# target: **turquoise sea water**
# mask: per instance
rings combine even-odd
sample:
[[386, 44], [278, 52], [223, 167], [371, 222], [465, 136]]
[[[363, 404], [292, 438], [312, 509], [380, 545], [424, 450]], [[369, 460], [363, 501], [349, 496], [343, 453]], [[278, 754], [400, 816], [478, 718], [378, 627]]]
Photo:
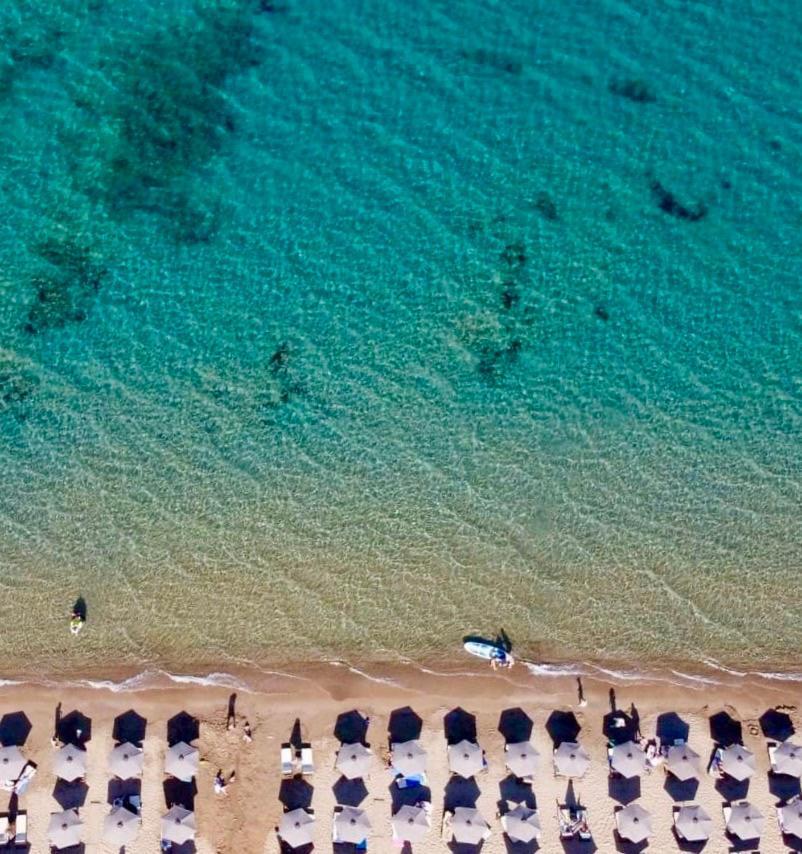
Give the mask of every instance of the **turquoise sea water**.
[[[801, 535], [802, 465], [802, 166], [802, 6], [791, 2], [404, 2], [10, 0], [1, 6], [0, 147], [0, 652], [12, 670], [164, 663], [183, 669], [341, 656], [420, 659], [456, 647], [463, 633], [503, 626], [525, 655], [655, 662], [704, 660], [777, 667], [802, 663]], [[89, 602], [89, 624], [77, 642], [66, 634], [66, 614], [79, 593]]]

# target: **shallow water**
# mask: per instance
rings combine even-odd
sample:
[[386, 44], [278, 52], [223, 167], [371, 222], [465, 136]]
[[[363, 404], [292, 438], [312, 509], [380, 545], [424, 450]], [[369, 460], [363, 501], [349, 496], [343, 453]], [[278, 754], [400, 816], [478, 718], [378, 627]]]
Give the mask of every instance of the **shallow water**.
[[[136, 2], [12, 0], [2, 6], [0, 198], [0, 618], [0, 649], [9, 670], [168, 665], [183, 670], [327, 657], [424, 658], [456, 648], [463, 633], [505, 628], [523, 655], [644, 662], [715, 660], [777, 669], [801, 663], [800, 563], [802, 298], [800, 250], [802, 8], [788, 2], [555, 4], [526, 2]], [[66, 634], [68, 609], [78, 594], [89, 602], [89, 626], [77, 640]]]

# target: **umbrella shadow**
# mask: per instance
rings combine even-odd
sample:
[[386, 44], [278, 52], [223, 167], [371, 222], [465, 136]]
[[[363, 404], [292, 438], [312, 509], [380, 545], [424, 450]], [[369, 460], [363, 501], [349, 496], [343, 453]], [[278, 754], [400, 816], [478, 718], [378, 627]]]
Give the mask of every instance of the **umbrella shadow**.
[[285, 811], [289, 812], [295, 809], [310, 809], [314, 790], [313, 786], [301, 777], [294, 777], [282, 780], [279, 790], [278, 798], [284, 807]]
[[683, 838], [677, 833], [676, 828], [673, 828], [673, 833], [679, 850], [691, 854], [698, 854], [704, 850], [709, 840], [704, 840], [697, 842], [691, 842]]
[[666, 773], [664, 784], [664, 789], [674, 802], [687, 801], [694, 801], [699, 787], [699, 780], [696, 778], [692, 778], [686, 781], [682, 781], [670, 773]]
[[147, 726], [147, 720], [132, 709], [131, 709], [115, 717], [113, 725], [112, 737], [115, 743], [130, 743], [141, 748], [145, 738]]
[[357, 807], [364, 801], [368, 794], [367, 788], [362, 778], [350, 780], [342, 775], [335, 783], [332, 788], [335, 798], [337, 804], [348, 806]]
[[511, 744], [526, 742], [531, 739], [533, 728], [533, 721], [525, 711], [519, 707], [504, 709], [500, 716], [498, 728], [506, 743]]
[[499, 808], [500, 813], [506, 812], [506, 802], [522, 803], [531, 809], [536, 809], [536, 797], [531, 785], [526, 784], [522, 782], [512, 774], [510, 774], [499, 782], [499, 791], [500, 795]]
[[419, 739], [422, 731], [423, 721], [411, 707], [407, 706], [392, 711], [389, 718], [388, 727], [388, 737], [389, 743], [402, 743]]
[[78, 710], [74, 710], [66, 715], [59, 717], [56, 733], [60, 741], [64, 744], [71, 744], [83, 748], [91, 739], [91, 735], [92, 723], [91, 719]]
[[356, 710], [351, 711], [339, 714], [337, 718], [334, 729], [334, 736], [343, 744], [350, 744], [359, 743], [367, 745], [367, 733], [370, 719]]
[[545, 726], [556, 750], [563, 742], [576, 742], [581, 730], [581, 725], [573, 712], [556, 710], [551, 712]]
[[748, 840], [743, 840], [736, 836], [725, 830], [725, 834], [729, 847], [729, 852], [753, 852], [758, 850], [760, 842], [758, 837]]
[[477, 854], [482, 851], [484, 845], [483, 841], [475, 844], [456, 842], [455, 840], [451, 840], [447, 847], [452, 854]]
[[296, 718], [293, 725], [288, 742], [289, 744], [296, 752], [301, 750], [305, 745], [303, 738], [302, 727], [300, 719]]
[[714, 786], [717, 791], [725, 801], [736, 801], [745, 799], [747, 797], [749, 788], [749, 779], [738, 781], [725, 774], [715, 780]]
[[617, 830], [614, 830], [614, 836], [615, 850], [621, 854], [642, 854], [648, 847], [649, 843], [648, 839], [642, 841], [638, 843], [631, 842], [622, 838]]
[[280, 854], [311, 854], [314, 850], [314, 844], [312, 843], [298, 847], [290, 847], [285, 841], [279, 837], [278, 840]]
[[403, 806], [416, 806], [423, 802], [431, 803], [431, 789], [426, 786], [408, 786], [402, 789], [397, 786], [393, 781], [388, 788], [390, 793], [391, 805], [391, 811], [393, 815]]
[[632, 717], [622, 710], [618, 709], [608, 713], [604, 716], [602, 730], [604, 735], [608, 742], [614, 745], [621, 744], [630, 741], [635, 741], [637, 736], [636, 725]]
[[768, 783], [770, 792], [778, 801], [785, 802], [801, 795], [800, 779], [786, 775], [768, 772]]
[[594, 854], [598, 849], [598, 847], [593, 839], [584, 840], [577, 837], [560, 839], [565, 854]]
[[26, 714], [22, 711], [4, 714], [0, 720], [0, 743], [4, 746], [23, 746], [26, 742], [32, 728], [32, 725]]
[[656, 724], [656, 735], [662, 745], [670, 746], [681, 740], [683, 742], [687, 743], [689, 736], [690, 726], [674, 711], [661, 714], [657, 717]]
[[58, 779], [53, 789], [52, 796], [57, 802], [63, 810], [74, 809], [78, 809], [84, 806], [88, 791], [88, 785], [82, 780], [70, 782], [60, 779]]
[[623, 805], [628, 804], [638, 799], [641, 794], [641, 780], [639, 776], [631, 778], [625, 778], [619, 775], [613, 773], [608, 776], [608, 794], [610, 798]]
[[459, 707], [457, 707], [444, 715], [444, 733], [448, 745], [454, 745], [464, 740], [476, 743], [477, 737], [476, 716]]
[[185, 711], [181, 711], [167, 722], [167, 738], [168, 746], [170, 747], [181, 742], [191, 744], [199, 738], [199, 720]]
[[776, 708], [772, 708], [765, 711], [760, 717], [759, 722], [763, 735], [768, 739], [778, 741], [784, 741], [792, 737], [795, 733], [795, 729], [790, 715]]
[[174, 806], [180, 806], [190, 811], [194, 811], [194, 804], [197, 793], [197, 784], [195, 778], [188, 782], [182, 781], [172, 777], [168, 777], [163, 784], [163, 792], [166, 806], [168, 810]]
[[502, 837], [504, 842], [506, 854], [535, 854], [541, 849], [536, 839], [529, 842], [524, 842], [512, 840], [505, 832]]
[[802, 852], [802, 840], [790, 834], [782, 834], [783, 844], [789, 851]]
[[197, 848], [194, 840], [190, 840], [185, 843], [180, 845], [175, 844], [174, 842], [170, 850], [170, 854], [196, 854]]
[[[78, 845], [66, 847], [67, 848], [56, 849], [51, 846], [49, 850], [58, 854], [85, 854], [86, 850], [86, 847], [84, 843], [79, 843]], [[12, 849], [16, 851], [18, 849]]]
[[133, 797], [141, 797], [142, 785], [141, 780], [133, 778], [122, 780], [118, 778], [114, 778], [109, 781], [107, 788], [107, 803], [112, 806], [121, 802], [125, 803]]
[[728, 712], [723, 710], [709, 717], [710, 736], [713, 742], [720, 747], [725, 748], [737, 744], [742, 744], [743, 734], [742, 726], [741, 722], [732, 717]]
[[469, 779], [465, 779], [454, 775], [448, 782], [445, 788], [444, 793], [443, 808], [444, 812], [452, 812], [458, 807], [474, 808], [481, 793], [477, 784], [473, 778]]

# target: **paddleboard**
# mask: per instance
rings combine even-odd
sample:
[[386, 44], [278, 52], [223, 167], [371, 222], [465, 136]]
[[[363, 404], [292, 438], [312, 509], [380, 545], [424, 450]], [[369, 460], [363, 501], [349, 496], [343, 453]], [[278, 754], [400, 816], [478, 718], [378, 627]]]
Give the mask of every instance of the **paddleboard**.
[[500, 646], [491, 643], [478, 641], [466, 641], [463, 646], [468, 653], [486, 660], [498, 660], [511, 663], [513, 660], [511, 655]]

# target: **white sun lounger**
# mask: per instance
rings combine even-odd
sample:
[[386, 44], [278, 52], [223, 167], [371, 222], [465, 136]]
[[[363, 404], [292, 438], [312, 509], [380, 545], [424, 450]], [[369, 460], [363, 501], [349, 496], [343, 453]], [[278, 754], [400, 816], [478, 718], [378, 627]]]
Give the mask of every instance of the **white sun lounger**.
[[295, 762], [292, 747], [288, 744], [281, 746], [281, 772], [284, 777], [289, 777], [293, 775], [295, 771]]
[[303, 776], [308, 776], [314, 774], [314, 767], [312, 747], [310, 746], [304, 746], [301, 750], [301, 772]]
[[23, 845], [27, 844], [27, 812], [21, 811], [17, 813], [15, 828], [15, 832], [14, 845]]

